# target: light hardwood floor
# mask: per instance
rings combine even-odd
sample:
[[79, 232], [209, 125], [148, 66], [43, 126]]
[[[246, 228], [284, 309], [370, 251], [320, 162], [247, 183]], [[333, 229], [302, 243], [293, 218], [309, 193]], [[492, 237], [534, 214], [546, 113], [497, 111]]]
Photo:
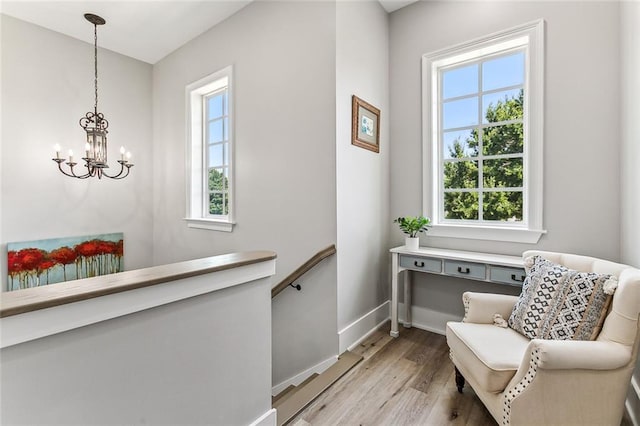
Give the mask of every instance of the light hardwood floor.
[[[454, 377], [454, 369], [448, 354], [448, 347], [444, 336], [413, 328], [405, 329], [401, 327], [399, 339], [389, 337], [390, 324], [387, 324], [369, 337], [352, 352], [362, 354], [365, 359], [289, 422], [292, 426], [377, 425], [466, 425], [472, 426], [497, 425], [470, 386], [465, 386], [463, 395], [457, 392]], [[630, 425], [629, 419], [625, 418], [621, 425]]]

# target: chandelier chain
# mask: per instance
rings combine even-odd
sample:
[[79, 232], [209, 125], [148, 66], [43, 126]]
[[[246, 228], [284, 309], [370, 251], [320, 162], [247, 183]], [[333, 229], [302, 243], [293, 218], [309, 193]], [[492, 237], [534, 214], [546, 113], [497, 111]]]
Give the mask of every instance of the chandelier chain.
[[95, 111], [96, 115], [97, 113], [98, 97], [98, 67], [97, 60], [98, 62], [97, 55], [97, 26], [94, 22], [94, 71], [95, 101], [95, 106], [94, 104]]

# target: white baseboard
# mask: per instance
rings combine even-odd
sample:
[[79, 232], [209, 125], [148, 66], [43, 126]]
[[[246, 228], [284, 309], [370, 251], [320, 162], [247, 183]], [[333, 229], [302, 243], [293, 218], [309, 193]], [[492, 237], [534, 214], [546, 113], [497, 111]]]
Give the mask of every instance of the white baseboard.
[[276, 396], [287, 388], [291, 385], [297, 386], [305, 380], [310, 376], [315, 373], [320, 374], [336, 362], [337, 362], [338, 356], [336, 355], [286, 380], [272, 387], [272, 396]]
[[[443, 335], [445, 334], [445, 329], [447, 321], [461, 321], [462, 317], [425, 308], [412, 305], [411, 310], [412, 319], [411, 326], [428, 331]], [[399, 320], [402, 324], [406, 324], [405, 308], [403, 303], [399, 303], [398, 311], [399, 313]]]
[[339, 338], [339, 354], [354, 347], [383, 323], [389, 319], [390, 315], [390, 301], [386, 301], [347, 326], [338, 332]]
[[276, 409], [272, 408], [264, 414], [249, 425], [250, 426], [277, 426], [277, 414]]

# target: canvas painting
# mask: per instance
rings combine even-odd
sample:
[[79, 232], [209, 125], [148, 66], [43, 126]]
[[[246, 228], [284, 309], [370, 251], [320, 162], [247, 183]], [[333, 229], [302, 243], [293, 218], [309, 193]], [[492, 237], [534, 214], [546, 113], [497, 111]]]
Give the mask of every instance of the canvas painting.
[[24, 242], [8, 243], [8, 269], [7, 291], [37, 287], [72, 280], [109, 274], [123, 271], [123, 232], [90, 236], [52, 239]]

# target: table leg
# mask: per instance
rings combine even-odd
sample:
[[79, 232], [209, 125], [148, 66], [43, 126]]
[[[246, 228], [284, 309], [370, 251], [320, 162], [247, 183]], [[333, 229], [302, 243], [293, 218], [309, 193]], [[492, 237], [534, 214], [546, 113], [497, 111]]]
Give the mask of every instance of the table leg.
[[390, 335], [393, 337], [399, 337], [398, 326], [398, 257], [398, 253], [392, 253], [392, 268], [391, 299], [391, 330]]
[[412, 302], [411, 298], [412, 282], [412, 273], [409, 269], [405, 272], [404, 285], [404, 298], [405, 316], [405, 320], [403, 324], [404, 328], [412, 328], [412, 321], [411, 308]]

